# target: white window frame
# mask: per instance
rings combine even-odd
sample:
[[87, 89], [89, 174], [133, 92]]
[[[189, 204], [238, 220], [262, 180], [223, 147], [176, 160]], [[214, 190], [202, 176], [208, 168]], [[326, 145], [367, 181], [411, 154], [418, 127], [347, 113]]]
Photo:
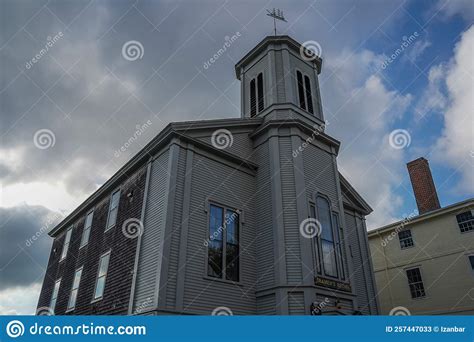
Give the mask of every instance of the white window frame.
[[[54, 285], [53, 290], [50, 301], [49, 308], [54, 312], [57, 303], [57, 299], [59, 295], [59, 291], [61, 283], [61, 278], [60, 278], [56, 280]], [[54, 300], [54, 305], [53, 303]], [[57, 288], [56, 286], [57, 284]]]
[[[110, 267], [110, 262], [111, 250], [109, 250], [101, 255], [99, 259], [98, 268], [95, 283], [92, 302], [98, 301], [102, 299], [103, 299], [103, 295], [105, 290], [106, 282], [108, 273], [109, 265]], [[102, 293], [100, 296], [96, 297], [97, 286], [100, 278], [104, 278], [104, 284], [103, 288]], [[105, 270], [105, 274], [102, 276], [98, 276], [100, 275], [101, 263], [104, 257], [108, 256], [107, 266]]]
[[[73, 311], [75, 308], [77, 300], [78, 293], [80, 285], [81, 277], [82, 279], [83, 266], [82, 266], [76, 270], [74, 274], [73, 282], [68, 300], [68, 303], [66, 312]], [[77, 286], [78, 287], [74, 287], [75, 285], [76, 276], [79, 271], [80, 273]], [[73, 304], [71, 307], [71, 301], [73, 293], [74, 292], [76, 292], [75, 299]]]
[[69, 246], [71, 241], [73, 226], [72, 226], [67, 229], [66, 234], [61, 253], [60, 262], [66, 259], [67, 257]]
[[[115, 190], [114, 190], [111, 195], [109, 201], [109, 205], [107, 217], [107, 221], [106, 228], [104, 232], [108, 231], [108, 230], [113, 228], [116, 224], [118, 214], [118, 210], [120, 203], [120, 199], [121, 189], [119, 188]], [[109, 224], [110, 220], [112, 207], [113, 199], [113, 198], [116, 193], [118, 193], [118, 200], [116, 210], [117, 210], [114, 224], [112, 225]]]
[[[82, 234], [81, 239], [80, 247], [78, 248], [81, 248], [87, 245], [90, 238], [90, 234], [92, 226], [92, 224], [94, 213], [94, 209], [91, 209], [86, 215]], [[91, 218], [90, 226], [86, 226], [89, 215], [92, 215], [92, 220]], [[88, 231], [87, 239], [88, 240], [84, 241], [84, 236], [85, 238], [86, 231]]]

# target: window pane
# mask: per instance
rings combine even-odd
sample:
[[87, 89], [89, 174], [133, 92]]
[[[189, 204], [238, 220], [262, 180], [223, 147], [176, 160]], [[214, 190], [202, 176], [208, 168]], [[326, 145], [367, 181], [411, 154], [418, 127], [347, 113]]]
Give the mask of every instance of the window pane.
[[108, 224], [107, 228], [109, 228], [115, 225], [116, 224], [116, 220], [120, 196], [120, 191], [116, 191], [112, 196], [110, 203], [109, 210], [108, 220]]
[[227, 210], [226, 213], [225, 219], [226, 227], [226, 238], [227, 238], [226, 242], [229, 243], [234, 244], [238, 244], [239, 236], [239, 216], [237, 212], [231, 210]]
[[67, 232], [66, 235], [65, 239], [61, 256], [61, 260], [65, 258], [67, 255], [69, 245], [71, 237], [72, 231], [71, 227]]
[[221, 278], [223, 269], [222, 270], [223, 260], [223, 242], [221, 241], [211, 240], [208, 246], [208, 275], [213, 277], [217, 277]]
[[231, 244], [227, 244], [226, 247], [226, 279], [235, 281], [239, 281], [239, 249], [238, 245]]
[[250, 82], [250, 111], [251, 117], [255, 116], [256, 114], [256, 92], [255, 79], [252, 79]]
[[116, 208], [111, 211], [110, 210], [109, 217], [108, 226], [109, 228], [115, 225], [116, 221], [117, 213], [117, 208]]
[[317, 201], [318, 215], [318, 219], [321, 224], [322, 230], [321, 238], [322, 238], [329, 241], [334, 241], [333, 236], [330, 217], [330, 210], [328, 201], [324, 198], [318, 196]]
[[323, 259], [324, 269], [326, 274], [332, 276], [337, 277], [337, 272], [336, 255], [334, 250], [334, 246], [332, 242], [324, 240], [322, 240]]
[[79, 287], [81, 275], [82, 273], [82, 269], [80, 269], [76, 271], [73, 283], [73, 287], [71, 288], [76, 289]]
[[83, 231], [82, 239], [81, 237], [81, 243], [80, 247], [87, 245], [89, 238], [90, 232], [90, 228], [91, 227], [87, 228]]
[[87, 216], [86, 218], [85, 225], [86, 228], [91, 226], [92, 225], [93, 213], [94, 212], [90, 212]]
[[118, 206], [119, 202], [120, 195], [120, 191], [116, 191], [113, 195], [112, 197], [112, 201], [111, 206], [112, 208], [116, 208]]
[[474, 270], [474, 255], [470, 255], [472, 256], [469, 256], [469, 260], [471, 265], [472, 270]]
[[70, 295], [68, 305], [68, 309], [71, 309], [75, 307], [76, 300], [77, 296], [77, 290], [72, 290]]
[[308, 112], [313, 113], [312, 92], [311, 94], [311, 84], [310, 80], [308, 76], [305, 76], [304, 78], [305, 82], [306, 100], [307, 106], [308, 108]]
[[260, 72], [257, 78], [257, 83], [258, 101], [258, 112], [261, 112], [264, 108], [264, 102], [263, 83], [263, 74], [261, 73]]
[[223, 209], [219, 207], [212, 205], [210, 207], [210, 217], [209, 236], [210, 240], [217, 240], [222, 241], [223, 232], [224, 228], [223, 221]]
[[304, 90], [303, 79], [302, 75], [300, 71], [297, 71], [297, 82], [299, 101], [299, 105], [302, 109], [306, 110], [305, 97]]
[[100, 277], [106, 275], [109, 261], [110, 254], [111, 253], [107, 254], [102, 257], [101, 258], [99, 267], [99, 271], [98, 276]]
[[60, 280], [55, 282], [55, 286], [54, 286], [50, 303], [50, 309], [52, 309], [54, 310], [56, 303], [57, 298], [58, 296], [60, 285]]
[[101, 277], [97, 279], [97, 281], [96, 288], [94, 296], [95, 299], [98, 298], [102, 297], [105, 285], [105, 277]]

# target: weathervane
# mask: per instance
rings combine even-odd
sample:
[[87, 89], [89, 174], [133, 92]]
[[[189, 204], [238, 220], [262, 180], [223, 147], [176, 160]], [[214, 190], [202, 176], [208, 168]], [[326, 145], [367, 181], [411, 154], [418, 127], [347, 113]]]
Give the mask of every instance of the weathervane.
[[276, 20], [280, 20], [286, 22], [288, 21], [284, 18], [283, 12], [282, 10], [273, 8], [273, 10], [271, 11], [267, 9], [267, 16], [269, 16], [273, 18], [274, 24], [274, 32], [275, 36], [277, 35], [276, 26]]

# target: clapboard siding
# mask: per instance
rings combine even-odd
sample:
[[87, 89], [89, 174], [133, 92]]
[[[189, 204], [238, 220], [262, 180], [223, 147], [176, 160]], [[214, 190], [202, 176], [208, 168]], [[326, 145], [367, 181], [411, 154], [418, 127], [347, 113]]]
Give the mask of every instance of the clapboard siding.
[[256, 253], [257, 259], [256, 263], [257, 271], [257, 289], [261, 289], [274, 285], [274, 236], [272, 220], [272, 213], [271, 198], [272, 194], [269, 155], [269, 149], [268, 144], [262, 144], [256, 150], [256, 156], [259, 163], [256, 180], [256, 189], [255, 196], [257, 217], [256, 218]]
[[352, 251], [353, 265], [353, 272], [349, 277], [355, 281], [355, 291], [358, 299], [358, 303], [360, 311], [365, 314], [370, 314], [368, 293], [367, 293], [365, 272], [364, 267], [364, 260], [361, 246], [356, 218], [352, 215], [346, 212], [345, 214], [347, 238], [346, 237]]
[[[184, 312], [200, 314], [210, 314], [214, 308], [221, 306], [229, 307], [236, 314], [255, 314], [255, 285], [256, 281], [255, 264], [254, 200], [255, 182], [254, 176], [245, 173], [199, 154], [195, 153], [193, 160], [192, 176], [192, 190], [190, 200], [189, 224], [184, 292]], [[240, 261], [241, 265], [240, 284], [234, 284], [206, 278], [206, 267], [205, 263], [207, 250], [205, 242], [208, 236], [208, 218], [207, 213], [208, 199], [243, 211], [244, 222], [241, 227], [240, 250]]]
[[163, 243], [164, 219], [164, 210], [168, 192], [167, 188], [169, 175], [168, 176], [169, 149], [152, 162], [150, 173], [148, 197], [146, 205], [144, 221], [144, 230], [138, 264], [136, 282], [134, 304], [133, 311], [145, 311], [153, 307], [156, 300], [156, 289], [159, 279], [159, 266], [161, 263]]
[[[255, 161], [255, 152], [253, 148], [252, 141], [248, 136], [249, 132], [238, 132], [230, 130], [232, 137], [232, 144], [225, 148], [224, 151], [234, 154], [244, 159], [247, 159], [251, 161]], [[212, 134], [207, 136], [202, 136], [196, 138], [211, 145], [212, 145]]]
[[179, 251], [181, 231], [181, 224], [183, 219], [183, 215], [184, 187], [186, 167], [186, 149], [180, 148], [178, 159], [177, 174], [175, 188], [171, 190], [175, 193], [175, 201], [173, 212], [173, 222], [171, 236], [169, 261], [165, 309], [174, 309], [176, 301], [176, 291], [179, 256]]
[[257, 314], [260, 315], [275, 315], [276, 313], [276, 298], [275, 294], [268, 294], [270, 295], [260, 296], [262, 297], [257, 297]]
[[286, 100], [286, 96], [284, 74], [283, 60], [282, 53], [281, 51], [276, 51], [275, 54], [275, 68], [276, 82], [276, 87], [277, 101], [280, 102], [285, 102]]
[[316, 192], [320, 192], [329, 197], [330, 201], [333, 206], [339, 204], [338, 199], [336, 181], [332, 157], [329, 153], [313, 145], [308, 145], [301, 154], [303, 154], [306, 192], [309, 199], [314, 199], [314, 195]]
[[291, 138], [289, 137], [281, 137], [279, 141], [280, 159], [280, 169], [283, 212], [279, 215], [283, 215], [284, 229], [285, 247], [286, 271], [288, 284], [297, 284], [301, 282], [302, 278], [302, 267], [299, 226], [296, 204], [296, 194]]
[[305, 313], [304, 293], [302, 292], [288, 292], [288, 304], [289, 314], [292, 315], [304, 315]]

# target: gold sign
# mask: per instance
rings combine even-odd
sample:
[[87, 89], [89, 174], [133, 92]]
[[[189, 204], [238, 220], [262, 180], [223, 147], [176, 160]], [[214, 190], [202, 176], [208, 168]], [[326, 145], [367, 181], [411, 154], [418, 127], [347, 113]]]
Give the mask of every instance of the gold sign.
[[343, 291], [350, 292], [351, 292], [351, 287], [349, 283], [346, 283], [337, 281], [330, 279], [318, 276], [314, 278], [314, 284], [318, 286], [321, 286], [330, 288]]

